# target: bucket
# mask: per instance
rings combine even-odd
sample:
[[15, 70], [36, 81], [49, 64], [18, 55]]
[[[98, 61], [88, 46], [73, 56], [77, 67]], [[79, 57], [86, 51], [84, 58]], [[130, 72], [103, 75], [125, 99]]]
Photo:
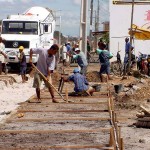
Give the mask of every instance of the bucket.
[[95, 89], [95, 92], [99, 92], [101, 88], [101, 85], [97, 84], [91, 86]]
[[117, 84], [119, 85], [114, 85], [115, 92], [118, 94], [118, 93], [122, 91], [123, 87], [123, 85], [121, 84]]

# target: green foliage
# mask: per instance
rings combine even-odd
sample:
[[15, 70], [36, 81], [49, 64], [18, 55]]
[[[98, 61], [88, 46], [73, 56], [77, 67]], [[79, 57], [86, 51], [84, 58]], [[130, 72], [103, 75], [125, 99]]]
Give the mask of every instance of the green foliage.
[[103, 34], [101, 38], [102, 38], [103, 42], [108, 43], [109, 43], [109, 32], [108, 32], [104, 34]]

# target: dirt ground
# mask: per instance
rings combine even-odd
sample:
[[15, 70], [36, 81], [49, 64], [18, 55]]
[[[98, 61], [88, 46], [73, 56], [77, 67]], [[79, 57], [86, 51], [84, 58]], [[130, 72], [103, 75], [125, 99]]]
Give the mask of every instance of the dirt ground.
[[[110, 84], [112, 89], [112, 94], [114, 98], [115, 106], [115, 111], [116, 111], [119, 122], [118, 123], [121, 128], [121, 133], [124, 140], [124, 149], [127, 150], [150, 150], [150, 126], [146, 128], [137, 128], [134, 123], [137, 123], [137, 119], [138, 119], [136, 115], [140, 110], [140, 105], [145, 104], [149, 106], [150, 106], [150, 79], [149, 77], [141, 78], [136, 78], [132, 76], [129, 76], [125, 78], [116, 76], [115, 77], [112, 73], [112, 80], [109, 81]], [[99, 66], [98, 64], [95, 64], [93, 69], [92, 64], [89, 68], [89, 72], [87, 76], [89, 81], [93, 82], [97, 81], [99, 82], [100, 81], [98, 76]], [[118, 93], [119, 94], [115, 93], [114, 85], [119, 85], [117, 84], [122, 84], [123, 86], [122, 90]]]
[[[121, 128], [121, 136], [123, 137], [124, 143], [124, 149], [127, 150], [150, 150], [150, 126], [147, 128], [137, 128], [135, 125], [138, 119], [136, 115], [140, 110], [140, 105], [144, 104], [149, 105], [150, 105], [150, 79], [149, 77], [141, 78], [136, 78], [132, 76], [131, 76], [124, 78], [115, 76], [114, 77], [112, 73], [112, 80], [109, 81], [110, 86], [112, 90], [112, 94], [114, 99], [115, 105], [115, 111], [117, 114], [118, 120], [118, 124]], [[87, 78], [89, 82], [100, 82], [98, 71], [99, 71], [99, 63], [89, 64]], [[116, 93], [114, 89], [114, 85], [119, 85], [117, 84], [122, 84], [123, 86], [122, 90], [118, 93]], [[55, 85], [56, 84], [58, 84], [60, 77], [59, 73], [55, 73], [55, 77], [53, 77]], [[29, 85], [30, 85], [30, 91], [31, 91], [32, 82], [27, 85], [28, 83], [26, 83], [24, 88], [28, 89], [29, 90]], [[70, 74], [72, 72], [73, 68], [71, 67], [67, 69], [71, 71], [67, 72]], [[7, 87], [7, 89], [3, 89], [3, 92], [8, 89]], [[12, 91], [12, 87], [10, 90]], [[27, 93], [29, 93], [29, 91], [28, 90]]]
[[[118, 118], [118, 123], [121, 128], [122, 138], [123, 136], [125, 150], [150, 150], [150, 125], [146, 128], [137, 128], [134, 123], [137, 123], [138, 119], [136, 115], [140, 110], [140, 105], [145, 104], [149, 106], [150, 106], [150, 78], [148, 77], [136, 78], [132, 76], [128, 76], [124, 78], [122, 77], [116, 76], [112, 74], [112, 80], [109, 80], [109, 83], [112, 90], [112, 94], [114, 99], [115, 105], [115, 110], [119, 119]], [[86, 76], [89, 82], [100, 82], [99, 73], [99, 68], [100, 68], [98, 63], [92, 63], [94, 64], [90, 64], [88, 68], [88, 72]], [[123, 88], [122, 89], [118, 94], [115, 92], [114, 85], [119, 85], [117, 84], [122, 84]], [[70, 68], [69, 67], [70, 73], [72, 68]]]

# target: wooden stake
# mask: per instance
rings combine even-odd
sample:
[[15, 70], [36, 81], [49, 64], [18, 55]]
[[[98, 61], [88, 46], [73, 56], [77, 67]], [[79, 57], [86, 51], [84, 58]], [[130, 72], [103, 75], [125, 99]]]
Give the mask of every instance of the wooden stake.
[[66, 102], [68, 102], [68, 90], [67, 86], [65, 92], [66, 98]]
[[124, 145], [123, 138], [120, 138], [121, 147], [120, 150], [124, 150]]

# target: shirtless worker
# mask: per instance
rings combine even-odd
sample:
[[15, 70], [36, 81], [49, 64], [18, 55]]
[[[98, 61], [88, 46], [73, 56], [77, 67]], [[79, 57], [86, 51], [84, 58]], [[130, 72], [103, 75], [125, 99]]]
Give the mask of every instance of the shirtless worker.
[[48, 81], [44, 80], [42, 76], [37, 72], [35, 73], [34, 78], [33, 87], [36, 88], [36, 91], [38, 102], [41, 102], [40, 92], [40, 88], [42, 80], [45, 82], [45, 86], [49, 89], [50, 94], [52, 98], [52, 102], [57, 103], [59, 103], [60, 102], [56, 100], [54, 96], [54, 91], [48, 82], [46, 82], [49, 81], [52, 85], [51, 74], [52, 74], [54, 69], [55, 69], [55, 56], [59, 49], [58, 45], [57, 44], [53, 44], [49, 49], [39, 48], [31, 48], [30, 51], [30, 59], [29, 61], [31, 65], [32, 63], [32, 55], [35, 54], [39, 54], [39, 56], [37, 64], [37, 69], [48, 79], [46, 80]]

